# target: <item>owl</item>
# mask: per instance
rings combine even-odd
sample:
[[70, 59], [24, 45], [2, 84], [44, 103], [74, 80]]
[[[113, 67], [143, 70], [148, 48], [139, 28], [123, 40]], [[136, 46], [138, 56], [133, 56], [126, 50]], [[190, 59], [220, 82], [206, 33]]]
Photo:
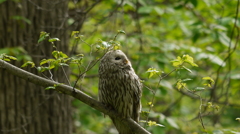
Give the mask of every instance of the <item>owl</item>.
[[[141, 108], [141, 104], [142, 84], [139, 78], [135, 73], [134, 69], [132, 67], [131, 63], [125, 54], [120, 50], [113, 50], [108, 52], [104, 55], [100, 61], [99, 70], [99, 101], [108, 106], [114, 109], [120, 115], [124, 118], [131, 118], [138, 123], [140, 114]], [[111, 118], [113, 122], [119, 133], [120, 134], [132, 134], [131, 129], [125, 126], [119, 121], [113, 118]]]

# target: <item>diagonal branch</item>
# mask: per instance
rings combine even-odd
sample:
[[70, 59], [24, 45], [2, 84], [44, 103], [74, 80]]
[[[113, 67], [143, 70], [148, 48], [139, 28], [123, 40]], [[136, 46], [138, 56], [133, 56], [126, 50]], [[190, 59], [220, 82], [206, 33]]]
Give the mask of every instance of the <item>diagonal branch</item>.
[[56, 91], [60, 92], [67, 95], [71, 96], [79, 100], [93, 108], [111, 117], [117, 118], [117, 119], [122, 121], [125, 125], [130, 127], [132, 129], [132, 133], [143, 134], [150, 134], [150, 132], [149, 132], [142, 127], [131, 119], [124, 119], [119, 116], [114, 110], [111, 110], [104, 106], [103, 104], [96, 100], [79, 90], [74, 90], [73, 87], [58, 83], [54, 81], [49, 80], [33, 74], [24, 70], [14, 66], [2, 60], [0, 60], [0, 68], [5, 70], [14, 75], [30, 82], [43, 87], [47, 87], [55, 85], [59, 85], [56, 87]]

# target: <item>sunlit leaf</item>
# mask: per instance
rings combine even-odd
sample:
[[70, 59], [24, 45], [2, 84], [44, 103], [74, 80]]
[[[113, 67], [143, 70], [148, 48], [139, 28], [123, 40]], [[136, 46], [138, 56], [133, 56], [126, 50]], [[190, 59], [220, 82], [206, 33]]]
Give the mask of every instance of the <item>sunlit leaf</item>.
[[59, 55], [59, 51], [53, 51], [52, 54], [54, 58], [58, 59]]
[[57, 61], [54, 59], [43, 59], [42, 61], [41, 59], [40, 65], [43, 65], [48, 63], [49, 64], [52, 62]]
[[202, 84], [208, 87], [212, 87], [214, 85], [215, 81], [210, 77], [204, 77], [201, 79], [206, 80], [207, 83]]
[[154, 106], [152, 102], [148, 102], [147, 105], [151, 107], [153, 107]]
[[174, 67], [178, 67], [182, 65], [184, 62], [180, 56], [178, 56], [177, 59], [176, 59], [172, 61], [170, 62], [172, 62]]
[[83, 57], [85, 55], [83, 54], [79, 54], [75, 56]]
[[211, 108], [213, 106], [212, 102], [208, 102], [207, 105], [208, 108]]
[[54, 57], [54, 58], [58, 59], [59, 58], [68, 58], [68, 56], [64, 53], [61, 51], [53, 51], [52, 54]]
[[72, 31], [71, 36], [71, 37], [75, 35], [81, 33], [78, 31]]
[[51, 38], [47, 41], [51, 42], [60, 41], [58, 38]]
[[198, 67], [198, 65], [194, 63], [194, 61], [192, 57], [188, 55], [183, 55], [184, 62], [186, 62], [193, 66]]
[[35, 67], [35, 63], [31, 61], [27, 61], [29, 62], [25, 62], [21, 67], [31, 66], [31, 68]]
[[6, 54], [0, 54], [0, 59], [4, 60], [5, 61], [17, 60], [17, 58], [12, 56], [10, 56]]
[[17, 58], [13, 56], [8, 56], [8, 55], [5, 57], [11, 60], [17, 60]]
[[154, 121], [150, 121], [152, 120], [148, 121], [148, 126], [155, 126], [157, 123]]
[[161, 73], [159, 71], [154, 68], [150, 68], [145, 72], [149, 74], [148, 77], [149, 78], [150, 78], [155, 75], [159, 75]]
[[59, 56], [60, 54], [60, 57], [64, 58], [68, 58], [68, 56], [64, 53], [60, 51]]
[[183, 83], [182, 80], [178, 80], [176, 84], [176, 88], [179, 90], [186, 87], [186, 83]]

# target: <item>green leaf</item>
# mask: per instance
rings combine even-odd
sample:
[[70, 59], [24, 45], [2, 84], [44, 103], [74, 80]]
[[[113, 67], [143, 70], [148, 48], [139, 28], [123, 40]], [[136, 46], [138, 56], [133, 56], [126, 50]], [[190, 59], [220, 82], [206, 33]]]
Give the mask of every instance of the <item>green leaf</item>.
[[155, 124], [155, 126], [164, 127], [166, 127], [164, 125], [160, 124]]
[[202, 79], [207, 81], [207, 83], [202, 84], [206, 86], [208, 87], [212, 87], [214, 85], [215, 81], [210, 77], [203, 77]]
[[53, 51], [52, 53], [53, 57], [57, 59], [60, 58], [68, 58], [68, 56], [64, 53], [61, 51]]
[[59, 55], [61, 58], [68, 58], [68, 56], [64, 53], [61, 51], [60, 50]]
[[211, 62], [220, 66], [225, 66], [226, 64], [219, 56], [211, 54], [203, 53], [201, 53], [196, 56], [198, 59], [209, 59]]
[[151, 107], [153, 107], [154, 106], [152, 102], [148, 102], [147, 105]]
[[198, 3], [198, 1], [196, 0], [190, 0], [190, 2], [194, 5], [192, 6], [197, 7]]
[[154, 68], [150, 68], [145, 72], [149, 74], [148, 78], [151, 78], [152, 76], [160, 74], [160, 72]]
[[75, 35], [80, 33], [80, 31], [72, 31], [71, 36], [71, 37]]
[[56, 87], [54, 86], [48, 86], [50, 87], [46, 87], [45, 90], [56, 89]]
[[198, 67], [198, 65], [194, 63], [194, 61], [192, 57], [188, 55], [183, 55], [183, 58], [184, 62], [188, 63], [193, 66]]
[[46, 39], [46, 37], [49, 37], [49, 33], [42, 31], [41, 33], [40, 31], [40, 36], [38, 40], [38, 44], [39, 43]]
[[176, 59], [172, 61], [170, 62], [172, 62], [174, 67], [179, 67], [184, 63], [183, 59], [179, 56], [178, 55], [177, 59]]
[[186, 87], [186, 83], [183, 83], [182, 80], [178, 80], [176, 84], [176, 88], [179, 90]]
[[188, 78], [181, 80], [184, 82], [188, 81], [192, 81], [192, 79]]
[[31, 21], [23, 16], [12, 16], [12, 19], [19, 20], [21, 20], [29, 24], [31, 24]]
[[4, 60], [5, 61], [17, 60], [17, 58], [15, 57], [4, 54], [0, 54], [0, 59]]
[[55, 59], [58, 59], [59, 57], [59, 51], [53, 51], [52, 54]]
[[179, 129], [179, 127], [174, 120], [170, 118], [166, 118], [166, 120], [169, 124], [171, 126], [177, 129]]
[[[150, 112], [148, 111], [141, 111], [141, 115], [144, 115], [142, 116], [147, 117], [148, 116]], [[144, 121], [142, 120], [141, 120], [140, 122], [145, 122], [146, 123], [145, 119]]]
[[239, 80], [240, 78], [240, 74], [238, 73], [236, 74], [231, 74], [230, 78], [233, 79]]
[[29, 62], [25, 62], [21, 67], [31, 66], [31, 68], [35, 67], [35, 63], [31, 61], [27, 61]]
[[111, 42], [109, 43], [105, 41], [101, 41], [103, 42], [101, 43], [104, 48], [107, 48], [111, 46], [111, 43], [110, 45]]
[[49, 68], [47, 67], [37, 67], [37, 69], [39, 72], [43, 72], [47, 70], [49, 70]]
[[[225, 34], [227, 33], [222, 32], [218, 32], [218, 38], [221, 43], [227, 47], [229, 47], [231, 43], [230, 38]], [[233, 44], [231, 47], [233, 48]]]
[[58, 84], [54, 84], [53, 86], [49, 86], [45, 88], [47, 90], [52, 89], [56, 89], [57, 86], [62, 85], [64, 84], [60, 83]]
[[13, 60], [17, 60], [17, 58], [12, 56], [6, 56], [8, 59]]
[[148, 126], [156, 126], [165, 127], [165, 126], [161, 124], [157, 124], [155, 121], [151, 121], [151, 120], [147, 122]]
[[192, 90], [194, 91], [201, 91], [206, 89], [203, 87], [197, 87]]
[[138, 13], [143, 14], [149, 14], [154, 10], [153, 7], [149, 6], [143, 6], [139, 8]]
[[52, 69], [56, 67], [58, 67], [58, 62], [56, 61], [52, 62], [51, 62], [48, 68], [48, 69]]
[[154, 121], [150, 121], [152, 120], [148, 121], [148, 126], [155, 126], [157, 123]]
[[182, 66], [184, 69], [191, 73], [193, 72], [188, 68], [184, 66]]
[[68, 64], [64, 63], [59, 63], [60, 66], [70, 66]]
[[169, 89], [173, 89], [172, 84], [168, 81], [163, 79], [160, 84], [161, 86]]
[[96, 49], [100, 49], [102, 47], [100, 45], [96, 45]]
[[58, 38], [51, 38], [47, 41], [51, 42], [60, 41]]
[[84, 54], [79, 54], [75, 56], [81, 57], [84, 57]]
[[55, 62], [57, 60], [53, 59], [43, 59], [42, 61], [41, 59], [40, 65], [46, 64], [46, 63], [50, 64], [51, 62]]
[[126, 34], [124, 30], [118, 30], [118, 33]]
[[163, 15], [164, 14], [164, 10], [157, 6], [155, 7], [154, 8], [155, 12], [159, 15]]

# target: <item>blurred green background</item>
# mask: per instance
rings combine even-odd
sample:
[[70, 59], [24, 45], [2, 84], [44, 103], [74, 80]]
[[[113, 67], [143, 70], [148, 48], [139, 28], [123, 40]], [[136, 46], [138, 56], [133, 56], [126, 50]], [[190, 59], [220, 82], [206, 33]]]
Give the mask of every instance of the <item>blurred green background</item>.
[[[149, 104], [154, 96], [153, 106], [149, 115], [149, 120], [154, 121], [166, 127], [154, 126], [149, 126], [146, 128], [155, 134], [174, 134], [178, 133], [187, 134], [198, 134], [207, 133], [211, 134], [232, 133], [240, 133], [239, 120], [235, 120], [240, 117], [240, 88], [239, 78], [240, 80], [239, 59], [240, 54], [239, 47], [239, 33], [240, 19], [238, 13], [239, 1], [235, 0], [175, 0], [126, 0], [122, 1], [106, 0], [98, 4], [89, 12], [80, 32], [85, 37], [81, 38], [87, 43], [80, 42], [78, 48], [78, 53], [84, 53], [83, 65], [87, 65], [94, 58], [99, 57], [98, 53], [94, 53], [98, 40], [107, 41], [112, 40], [117, 33], [117, 30], [124, 30], [126, 34], [121, 34], [117, 36], [117, 41], [121, 42], [121, 49], [128, 55], [137, 74], [144, 80], [144, 84], [151, 89], [155, 93], [144, 87], [142, 99], [143, 111], [149, 111]], [[104, 118], [102, 114], [80, 102], [76, 99], [73, 103], [74, 108], [75, 130], [76, 134], [80, 132], [89, 134], [102, 133], [114, 133], [115, 131], [109, 118]], [[146, 71], [150, 68], [154, 68], [166, 75], [174, 69], [170, 61], [185, 54], [191, 55], [198, 67], [187, 66], [192, 72], [180, 68], [161, 81], [160, 86], [158, 86], [159, 78], [157, 74], [149, 79]], [[98, 66], [96, 66], [87, 73], [85, 78], [79, 84], [84, 87], [84, 91], [95, 98], [97, 98], [98, 79], [97, 74]], [[215, 82], [212, 87], [206, 88], [196, 92], [189, 92], [198, 87], [204, 87], [202, 78], [207, 76], [211, 77]], [[176, 89], [176, 84], [179, 79], [186, 80], [188, 90], [184, 89], [180, 90]], [[74, 10], [83, 6], [83, 2], [69, 2], [69, 7]], [[146, 117], [142, 114], [141, 119], [145, 121]], [[74, 18], [68, 20], [70, 24]], [[77, 77], [72, 77], [73, 82]], [[77, 68], [73, 73], [77, 74]], [[89, 51], [93, 51], [92, 55]]]

